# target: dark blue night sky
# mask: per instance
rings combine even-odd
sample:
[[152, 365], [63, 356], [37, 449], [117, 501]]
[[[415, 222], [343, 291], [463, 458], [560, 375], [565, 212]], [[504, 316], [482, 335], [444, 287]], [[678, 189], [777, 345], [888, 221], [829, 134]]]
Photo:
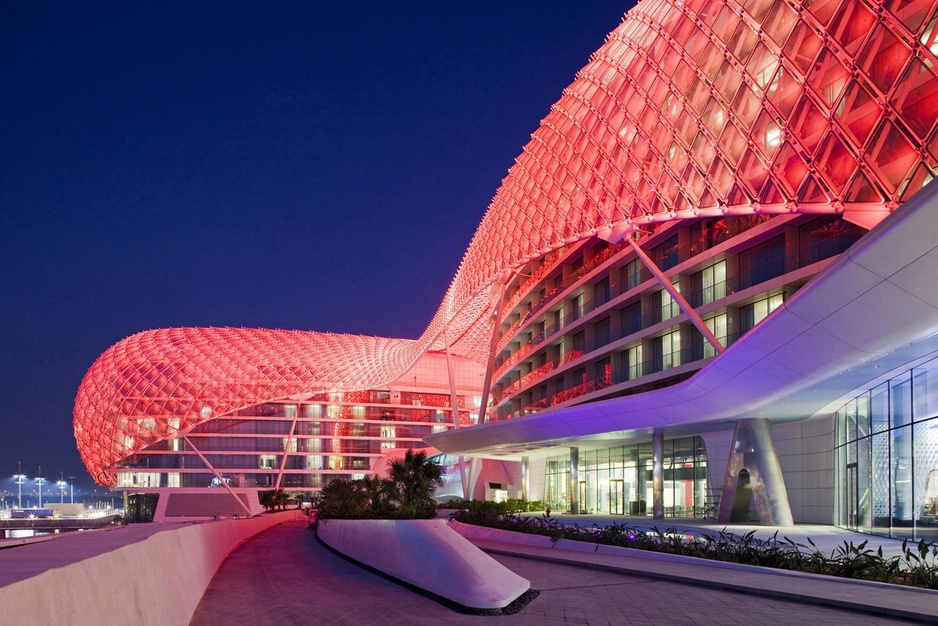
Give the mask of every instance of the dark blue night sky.
[[336, 3], [342, 10], [311, 3], [184, 2], [0, 2], [0, 322], [3, 334], [0, 379], [0, 478], [15, 473], [18, 460], [31, 477], [42, 464], [44, 476], [74, 475], [90, 486], [73, 439], [70, 414], [80, 380], [98, 354], [130, 333], [158, 327], [200, 325], [286, 328], [416, 338], [432, 317], [488, 204], [530, 134], [629, 7], [629, 3], [507, 2]]

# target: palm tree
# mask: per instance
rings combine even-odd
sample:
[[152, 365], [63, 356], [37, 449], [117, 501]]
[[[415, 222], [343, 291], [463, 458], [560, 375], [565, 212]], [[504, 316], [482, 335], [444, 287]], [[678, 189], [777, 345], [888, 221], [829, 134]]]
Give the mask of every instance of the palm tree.
[[318, 519], [359, 519], [368, 517], [367, 512], [369, 505], [368, 495], [362, 487], [360, 480], [352, 481], [342, 478], [334, 478], [323, 489], [317, 515]]
[[260, 492], [259, 500], [261, 505], [269, 512], [274, 510], [276, 506], [275, 495], [273, 490]]
[[370, 517], [377, 519], [387, 518], [391, 517], [392, 507], [390, 500], [392, 496], [388, 487], [390, 483], [386, 480], [380, 478], [376, 475], [372, 475], [354, 481], [359, 487], [363, 493], [367, 495], [369, 503]]
[[282, 489], [275, 489], [272, 490], [261, 492], [260, 497], [260, 503], [267, 511], [274, 511], [279, 507], [280, 509], [284, 509], [286, 504], [289, 499], [289, 495]]
[[282, 510], [284, 510], [291, 496], [282, 489], [277, 488], [273, 493], [273, 495], [276, 505]]
[[432, 497], [436, 489], [444, 484], [443, 471], [440, 465], [427, 457], [425, 452], [408, 450], [404, 457], [389, 462], [388, 494], [390, 499], [399, 504], [398, 516], [404, 518], [429, 518], [435, 516], [436, 504]]

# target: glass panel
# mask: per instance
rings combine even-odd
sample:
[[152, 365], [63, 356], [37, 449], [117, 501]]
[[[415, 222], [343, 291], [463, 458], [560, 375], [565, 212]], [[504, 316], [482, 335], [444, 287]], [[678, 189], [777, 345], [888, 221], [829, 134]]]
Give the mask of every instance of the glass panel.
[[916, 537], [932, 541], [938, 540], [938, 420], [917, 423], [914, 427], [914, 505], [916, 520]]
[[865, 437], [870, 434], [870, 399], [868, 393], [856, 399], [857, 405], [857, 436], [860, 438]]
[[849, 499], [846, 493], [846, 486], [848, 470], [845, 460], [845, 450], [843, 446], [839, 446], [834, 449], [835, 459], [834, 488], [834, 525], [842, 527], [847, 525], [850, 512], [846, 510]]
[[893, 482], [891, 509], [893, 535], [899, 537], [912, 537], [914, 532], [912, 521], [913, 517], [912, 462], [912, 431], [911, 426], [892, 430], [891, 463]]
[[874, 165], [881, 181], [889, 186], [887, 190], [891, 192], [899, 187], [906, 178], [917, 161], [918, 156], [914, 147], [904, 136], [897, 126], [887, 119], [880, 126], [874, 135], [871, 153]]
[[892, 428], [898, 428], [910, 424], [912, 420], [912, 404], [911, 383], [908, 371], [905, 375], [896, 378], [890, 381], [890, 410], [891, 424]]
[[872, 511], [871, 458], [870, 437], [857, 441], [857, 474], [858, 530], [861, 532], [872, 533]]
[[847, 404], [845, 411], [846, 427], [846, 437], [845, 441], [850, 442], [854, 441], [857, 436], [857, 418], [856, 414], [857, 402], [854, 400]]
[[871, 393], [870, 410], [872, 428], [872, 432], [877, 433], [881, 432], [887, 429], [889, 424], [888, 405], [888, 387], [885, 383], [873, 389]]
[[865, 85], [856, 81], [851, 81], [847, 89], [846, 95], [842, 100], [835, 111], [835, 115], [841, 127], [846, 129], [859, 145], [863, 145], [866, 141], [883, 112], [875, 97]]
[[706, 452], [702, 437], [695, 437], [695, 506], [694, 517], [704, 517], [708, 515], [707, 507], [709, 503], [707, 498], [708, 490], [708, 468]]
[[872, 435], [872, 521], [871, 532], [889, 536], [890, 526], [889, 512], [890, 504], [890, 476], [889, 453], [889, 439], [887, 433], [882, 432]]
[[913, 383], [913, 397], [914, 403], [913, 416], [916, 421], [928, 419], [938, 414], [938, 370], [936, 362], [932, 361], [912, 371]]
[[653, 508], [651, 504], [653, 500], [652, 493], [652, 472], [653, 468], [652, 455], [652, 447], [650, 443], [645, 444], [640, 444], [637, 448], [637, 484], [636, 495], [638, 500], [637, 505], [637, 513], [632, 513], [644, 516], [649, 516], [653, 514]]

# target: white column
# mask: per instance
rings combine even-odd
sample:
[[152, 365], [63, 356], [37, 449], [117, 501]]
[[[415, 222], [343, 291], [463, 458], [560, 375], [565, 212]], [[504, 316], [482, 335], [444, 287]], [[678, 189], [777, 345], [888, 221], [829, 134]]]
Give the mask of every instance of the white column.
[[522, 456], [521, 461], [522, 485], [522, 500], [526, 501], [528, 500], [529, 484], [529, 457], [525, 456]]
[[578, 447], [570, 447], [570, 502], [571, 514], [575, 515], [579, 514], [579, 486], [578, 463]]
[[663, 440], [663, 435], [660, 431], [653, 433], [652, 447], [653, 455], [652, 481], [653, 483], [653, 519], [664, 519], [664, 487], [663, 464], [663, 453], [664, 449]]

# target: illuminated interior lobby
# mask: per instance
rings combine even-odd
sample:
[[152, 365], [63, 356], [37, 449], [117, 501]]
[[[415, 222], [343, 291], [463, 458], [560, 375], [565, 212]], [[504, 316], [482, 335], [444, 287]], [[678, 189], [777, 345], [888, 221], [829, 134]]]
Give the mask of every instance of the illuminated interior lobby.
[[161, 514], [198, 515], [209, 499], [221, 514], [257, 512], [257, 493], [277, 487], [313, 493], [331, 478], [379, 472], [384, 458], [406, 448], [430, 446], [454, 469], [449, 494], [542, 500], [554, 510], [628, 516], [714, 518], [722, 522], [823, 523], [894, 536], [938, 537], [938, 283], [938, 189], [929, 184], [938, 165], [938, 1], [654, 1], [639, 2], [594, 54], [535, 131], [498, 189], [439, 308], [422, 336], [415, 340], [262, 329], [184, 328], [145, 331], [116, 343], [91, 366], [77, 393], [74, 424], [77, 443], [90, 474], [102, 485], [161, 496]]

